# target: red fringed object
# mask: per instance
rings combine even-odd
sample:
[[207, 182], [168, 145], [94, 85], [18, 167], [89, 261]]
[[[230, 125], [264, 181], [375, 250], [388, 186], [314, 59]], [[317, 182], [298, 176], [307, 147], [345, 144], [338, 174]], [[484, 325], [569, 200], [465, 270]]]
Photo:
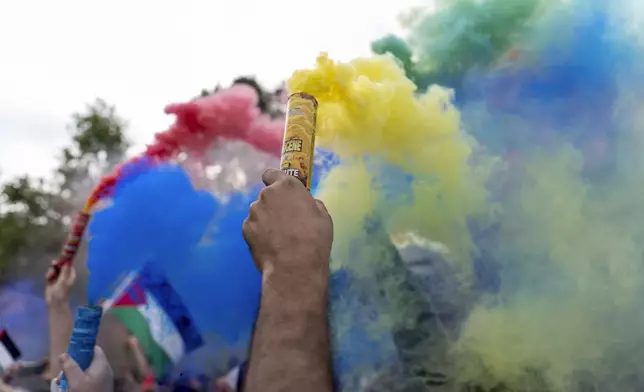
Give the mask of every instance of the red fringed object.
[[57, 279], [59, 273], [62, 266], [72, 262], [77, 252], [83, 237], [86, 228], [90, 218], [90, 214], [81, 211], [76, 217], [72, 228], [60, 254], [58, 259], [54, 262], [52, 266], [54, 273], [49, 276], [49, 281], [53, 281]]

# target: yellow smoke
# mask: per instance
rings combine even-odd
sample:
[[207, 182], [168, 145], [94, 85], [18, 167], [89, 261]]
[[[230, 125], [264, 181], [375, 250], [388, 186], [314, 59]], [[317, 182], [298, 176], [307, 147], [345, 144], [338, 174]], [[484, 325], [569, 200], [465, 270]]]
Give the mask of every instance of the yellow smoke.
[[[492, 387], [500, 382], [516, 390], [548, 390], [560, 392], [577, 390], [579, 378], [620, 383], [644, 356], [637, 342], [644, 342], [644, 264], [641, 259], [644, 252], [644, 210], [638, 204], [644, 197], [644, 181], [633, 173], [633, 160], [640, 155], [633, 142], [627, 144], [622, 173], [595, 184], [584, 179], [582, 153], [562, 142], [545, 150], [525, 151], [522, 164], [515, 163], [506, 174], [515, 187], [505, 196], [502, 211], [487, 202], [483, 184], [491, 169], [479, 161], [472, 142], [461, 133], [458, 113], [452, 105], [451, 91], [436, 87], [418, 93], [392, 58], [385, 56], [358, 59], [347, 63], [336, 63], [323, 54], [314, 69], [296, 72], [288, 83], [289, 90], [310, 92], [320, 101], [317, 145], [337, 153], [344, 163], [331, 171], [321, 185], [318, 195], [326, 202], [335, 222], [334, 261], [351, 263], [349, 244], [364, 238], [364, 218], [376, 213], [385, 217], [389, 232], [411, 232], [447, 246], [450, 260], [466, 266], [474, 250], [465, 220], [487, 211], [498, 213], [499, 240], [489, 257], [500, 265], [502, 286], [497, 297], [473, 306], [453, 350], [457, 380]], [[384, 185], [392, 174], [382, 174], [386, 165], [396, 167], [415, 178], [407, 196], [401, 188], [394, 198], [387, 197]], [[384, 261], [375, 256], [364, 259]], [[369, 265], [360, 267], [369, 273]]]
[[504, 274], [501, 294], [494, 303], [475, 307], [464, 325], [456, 350], [459, 366], [458, 377], [492, 386], [501, 381], [513, 390], [543, 390], [567, 392], [579, 390], [580, 379], [590, 382], [625, 382], [644, 353], [637, 343], [644, 339], [644, 318], [642, 314], [644, 281], [642, 213], [635, 196], [644, 194], [640, 179], [632, 178], [611, 178], [609, 183], [594, 186], [582, 177], [583, 160], [580, 152], [561, 143], [559, 147], [526, 153], [524, 165], [514, 174], [520, 177], [520, 188], [504, 207], [499, 246], [494, 256]]
[[[321, 185], [318, 196], [326, 202], [337, 228], [334, 252], [341, 251], [344, 241], [360, 235], [364, 218], [374, 213], [385, 217], [387, 227], [391, 232], [411, 231], [428, 238], [446, 244], [455, 260], [466, 261], [473, 250], [466, 224], [467, 217], [481, 210], [486, 195], [477, 174], [473, 172], [468, 163], [472, 150], [471, 142], [460, 132], [459, 114], [452, 104], [452, 91], [435, 86], [420, 94], [391, 56], [378, 56], [356, 59], [347, 63], [333, 62], [325, 53], [318, 57], [315, 69], [297, 71], [286, 84], [290, 92], [302, 91], [314, 95], [319, 102], [318, 123], [316, 138], [316, 146], [332, 151], [344, 160], [343, 165], [333, 170]], [[408, 194], [387, 198], [379, 177], [383, 165], [396, 167], [415, 179]]]

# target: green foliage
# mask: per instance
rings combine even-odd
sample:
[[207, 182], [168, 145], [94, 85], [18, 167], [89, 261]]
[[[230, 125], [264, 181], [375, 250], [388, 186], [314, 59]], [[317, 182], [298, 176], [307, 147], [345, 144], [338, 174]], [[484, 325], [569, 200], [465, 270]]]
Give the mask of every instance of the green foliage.
[[437, 9], [427, 12], [415, 9], [405, 17], [404, 27], [409, 31], [406, 40], [391, 34], [372, 43], [372, 50], [378, 54], [389, 53], [399, 60], [407, 75], [418, 87], [421, 92], [433, 83], [458, 88], [469, 71], [476, 69], [485, 69], [495, 64], [508, 50], [521, 41], [530, 27], [532, 19], [549, 1], [545, 0], [440, 0], [436, 2]]
[[[98, 98], [92, 105], [88, 105], [84, 112], [72, 115], [72, 122], [69, 127], [72, 138], [71, 146], [64, 148], [62, 152], [61, 163], [57, 170], [55, 186], [64, 198], [80, 194], [84, 197], [106, 171], [116, 164], [122, 161], [130, 143], [126, 136], [127, 123], [116, 114], [115, 108]], [[77, 209], [79, 203], [75, 202], [73, 207]]]
[[101, 175], [113, 165], [122, 159], [129, 145], [125, 134], [126, 124], [116, 113], [115, 108], [99, 98], [83, 112], [73, 114], [70, 128], [72, 139], [71, 144], [62, 151], [59, 165], [51, 178], [35, 179], [27, 175], [11, 180], [2, 186], [0, 194], [0, 280], [4, 280], [19, 269], [46, 268], [48, 259], [55, 257], [65, 239], [70, 218], [82, 205], [82, 201]]
[[108, 152], [121, 151], [129, 145], [124, 133], [126, 125], [123, 120], [116, 116], [115, 110], [114, 106], [110, 106], [104, 101], [98, 98], [93, 105], [88, 106], [86, 113], [77, 113], [73, 115], [73, 142], [78, 151], [82, 155], [96, 155], [102, 152]]

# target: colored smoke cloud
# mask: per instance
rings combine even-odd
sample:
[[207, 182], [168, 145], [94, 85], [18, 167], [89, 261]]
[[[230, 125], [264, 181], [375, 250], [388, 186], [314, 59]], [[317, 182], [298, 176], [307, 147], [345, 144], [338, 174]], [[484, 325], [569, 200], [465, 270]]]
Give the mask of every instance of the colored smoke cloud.
[[25, 280], [5, 285], [0, 291], [0, 328], [6, 329], [9, 335], [17, 345], [22, 354], [21, 360], [39, 360], [46, 356], [48, 352], [48, 315], [44, 298], [36, 293], [37, 289], [33, 281]]
[[[475, 155], [499, 160], [487, 184], [490, 214], [469, 221], [470, 232], [477, 249], [475, 282], [461, 287], [474, 297], [451, 350], [452, 378], [459, 382], [473, 383], [489, 389], [502, 384], [511, 390], [581, 391], [593, 387], [597, 390], [638, 390], [642, 384], [642, 360], [644, 271], [642, 266], [641, 193], [642, 120], [639, 112], [643, 102], [639, 66], [644, 52], [633, 24], [633, 2], [557, 1], [537, 3], [527, 0], [505, 5], [498, 1], [468, 2], [453, 2], [416, 26], [445, 26], [440, 37], [459, 37], [465, 26], [479, 26], [483, 38], [471, 53], [490, 53], [475, 60], [458, 52], [460, 39], [453, 42], [454, 63], [467, 65], [452, 82], [439, 76], [452, 72], [448, 65], [440, 66], [443, 57], [431, 58], [443, 48], [433, 35], [414, 28], [408, 42], [400, 40], [416, 58], [431, 61], [436, 81], [454, 87], [464, 129], [475, 137], [481, 148]], [[430, 48], [416, 45], [423, 39], [433, 40]], [[416, 78], [421, 90], [431, 84]], [[400, 57], [400, 49], [386, 51]], [[489, 45], [495, 37], [499, 45]], [[492, 24], [477, 24], [486, 19]]]
[[[305, 91], [314, 95], [319, 102], [317, 145], [333, 152], [340, 160], [322, 179], [316, 193], [326, 204], [334, 220], [334, 245], [332, 255], [332, 266], [350, 272], [354, 278], [332, 303], [332, 328], [335, 337], [336, 373], [343, 390], [356, 390], [355, 380], [369, 376], [374, 370], [393, 365], [396, 361], [411, 362], [419, 360], [417, 352], [428, 349], [437, 353], [431, 360], [441, 363], [444, 352], [432, 342], [419, 348], [407, 327], [411, 321], [424, 317], [430, 311], [429, 304], [410, 283], [404, 263], [387, 234], [412, 231], [448, 243], [457, 264], [452, 274], [468, 276], [472, 249], [467, 223], [468, 218], [482, 213], [486, 197], [483, 181], [486, 173], [474, 171], [468, 162], [475, 146], [472, 140], [460, 131], [458, 112], [453, 108], [451, 91], [436, 87], [418, 96], [414, 85], [390, 56], [360, 58], [347, 63], [335, 62], [321, 54], [314, 69], [297, 71], [286, 84], [290, 91]], [[435, 317], [423, 325], [421, 333], [444, 337], [446, 332]], [[343, 367], [343, 362], [349, 358], [352, 366]], [[364, 339], [363, 344], [350, 344]]]

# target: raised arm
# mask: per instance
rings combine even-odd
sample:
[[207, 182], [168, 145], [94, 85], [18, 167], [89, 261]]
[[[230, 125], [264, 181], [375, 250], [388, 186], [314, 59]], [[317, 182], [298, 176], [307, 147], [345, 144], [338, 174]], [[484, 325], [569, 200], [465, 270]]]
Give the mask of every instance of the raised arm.
[[148, 361], [138, 339], [133, 335], [128, 336], [127, 345], [134, 358], [136, 369], [141, 378], [145, 378], [149, 375], [151, 370]]
[[[56, 280], [50, 283], [48, 278], [45, 290], [45, 297], [48, 309], [49, 323], [49, 378], [57, 377], [61, 370], [58, 359], [60, 355], [66, 353], [73, 327], [73, 316], [70, 308], [69, 299], [69, 293], [76, 280], [76, 273], [73, 266], [66, 264], [62, 268]], [[47, 277], [53, 272], [50, 270]]]
[[244, 234], [256, 263], [263, 276], [263, 285], [260, 309], [253, 338], [249, 366], [245, 382], [244, 392], [331, 392], [332, 386], [329, 332], [327, 320], [327, 306], [330, 252], [333, 235], [333, 223], [323, 204], [312, 197], [306, 189], [297, 179], [287, 176], [278, 170], [267, 170], [262, 178], [267, 186], [261, 193], [258, 200], [251, 207], [249, 216], [244, 225]]

